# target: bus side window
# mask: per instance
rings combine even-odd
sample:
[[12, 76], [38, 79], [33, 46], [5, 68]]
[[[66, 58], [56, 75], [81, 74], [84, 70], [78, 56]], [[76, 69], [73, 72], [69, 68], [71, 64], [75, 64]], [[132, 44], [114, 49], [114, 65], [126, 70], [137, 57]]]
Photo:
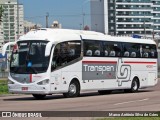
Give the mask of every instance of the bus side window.
[[60, 51], [60, 45], [59, 44], [57, 45], [56, 46], [54, 50], [52, 61], [51, 66], [51, 70], [52, 70], [56, 69], [59, 65], [60, 67], [62, 63], [62, 58], [60, 54], [61, 54]]
[[104, 53], [104, 57], [106, 57], [110, 56], [111, 47], [109, 43], [110, 42], [103, 42], [103, 47]]
[[104, 52], [104, 57], [108, 57], [106, 56], [113, 57], [120, 57], [121, 55], [121, 50], [122, 52], [121, 45], [119, 42], [103, 42], [103, 44], [104, 48], [103, 46], [104, 51], [103, 54]]
[[96, 50], [94, 54], [96, 56], [100, 56], [100, 50]]
[[151, 53], [151, 55], [152, 59], [155, 55], [153, 54], [155, 54], [153, 50]]
[[131, 55], [131, 57], [135, 58], [136, 56], [136, 52], [132, 52]]
[[61, 53], [63, 57], [62, 56], [63, 60], [63, 64], [65, 64], [69, 62], [74, 60], [75, 59], [80, 57], [81, 51], [81, 42], [79, 41], [69, 41], [65, 42], [60, 44], [62, 44], [61, 47], [62, 53]]
[[115, 52], [115, 57], [120, 57], [121, 56], [122, 48], [120, 43], [118, 42], [114, 42], [113, 45], [113, 49]]
[[153, 58], [157, 58], [157, 50], [156, 45], [150, 45], [150, 57]]
[[114, 57], [115, 55], [115, 51], [110, 51], [110, 52], [109, 56]]
[[139, 53], [140, 47], [140, 45], [133, 43], [123, 43], [123, 57], [128, 57], [135, 58], [140, 57], [140, 51]]
[[148, 58], [149, 56], [147, 52], [145, 52], [143, 56], [143, 57]]
[[92, 50], [87, 50], [86, 52], [86, 56], [92, 56]]
[[98, 57], [102, 56], [102, 45], [101, 47], [102, 42], [93, 40], [84, 40], [84, 54], [85, 52], [84, 56], [87, 56], [92, 57], [90, 56]]
[[104, 54], [106, 55], [104, 56], [108, 56], [108, 51], [106, 49]]
[[125, 51], [123, 56], [125, 57], [129, 57], [129, 52], [127, 51]]
[[154, 45], [147, 44], [143, 44], [142, 47], [142, 57], [147, 58], [156, 58], [156, 55], [154, 54], [156, 51], [156, 46]]

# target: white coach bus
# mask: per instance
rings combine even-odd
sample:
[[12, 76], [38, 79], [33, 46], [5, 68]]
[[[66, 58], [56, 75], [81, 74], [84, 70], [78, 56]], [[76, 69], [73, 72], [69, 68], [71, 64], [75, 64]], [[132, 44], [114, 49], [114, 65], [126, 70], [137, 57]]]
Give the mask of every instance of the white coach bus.
[[113, 90], [123, 90], [126, 92], [135, 92], [139, 90], [137, 89], [144, 88], [154, 86], [158, 83], [157, 74], [157, 53], [156, 44], [153, 40], [132, 38], [130, 37], [115, 37], [96, 32], [86, 31], [73, 30], [57, 29], [40, 29], [38, 30], [32, 31], [23, 36], [20, 37], [18, 41], [14, 42], [9, 42], [3, 46], [3, 54], [5, 54], [8, 45], [13, 45], [13, 49], [10, 62], [10, 72], [8, 78], [8, 82], [9, 92], [14, 93], [19, 93], [32, 94], [35, 98], [40, 99], [44, 98], [47, 95], [58, 93], [62, 93], [66, 97], [75, 97], [79, 95], [81, 91], [97, 90], [100, 94], [104, 94], [109, 93]]

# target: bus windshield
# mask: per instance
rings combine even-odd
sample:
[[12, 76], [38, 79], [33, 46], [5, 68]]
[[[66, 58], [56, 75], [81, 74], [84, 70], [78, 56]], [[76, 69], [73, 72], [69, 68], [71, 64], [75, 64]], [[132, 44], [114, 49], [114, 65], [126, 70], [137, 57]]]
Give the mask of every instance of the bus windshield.
[[11, 73], [24, 74], [34, 74], [46, 72], [49, 64], [49, 60], [50, 56], [45, 57], [45, 49], [48, 42], [49, 41], [43, 41], [33, 40], [35, 41], [29, 40], [31, 41], [21, 41], [17, 42], [17, 44], [13, 47], [13, 51], [11, 56], [10, 67], [10, 71]]

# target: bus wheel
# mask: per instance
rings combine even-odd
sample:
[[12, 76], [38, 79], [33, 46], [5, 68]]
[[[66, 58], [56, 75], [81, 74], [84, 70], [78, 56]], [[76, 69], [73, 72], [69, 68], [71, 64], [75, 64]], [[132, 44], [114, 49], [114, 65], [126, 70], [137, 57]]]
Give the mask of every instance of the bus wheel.
[[47, 95], [36, 94], [32, 94], [34, 98], [40, 100], [40, 99], [44, 99], [46, 96]]
[[127, 93], [133, 93], [138, 91], [139, 87], [139, 82], [138, 78], [134, 78], [131, 85], [131, 89], [129, 89], [123, 90]]
[[111, 90], [100, 90], [97, 92], [101, 95], [109, 94], [113, 91]]
[[72, 81], [69, 86], [69, 89], [67, 93], [63, 93], [64, 97], [68, 98], [72, 97], [76, 97], [80, 95], [80, 86], [78, 82], [76, 81]]

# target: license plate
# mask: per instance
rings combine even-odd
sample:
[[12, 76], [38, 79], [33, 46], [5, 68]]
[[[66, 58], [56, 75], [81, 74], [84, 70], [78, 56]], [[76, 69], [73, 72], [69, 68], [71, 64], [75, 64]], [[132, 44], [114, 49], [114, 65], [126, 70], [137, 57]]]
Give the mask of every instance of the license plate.
[[28, 87], [22, 87], [22, 91], [27, 91], [28, 89]]

